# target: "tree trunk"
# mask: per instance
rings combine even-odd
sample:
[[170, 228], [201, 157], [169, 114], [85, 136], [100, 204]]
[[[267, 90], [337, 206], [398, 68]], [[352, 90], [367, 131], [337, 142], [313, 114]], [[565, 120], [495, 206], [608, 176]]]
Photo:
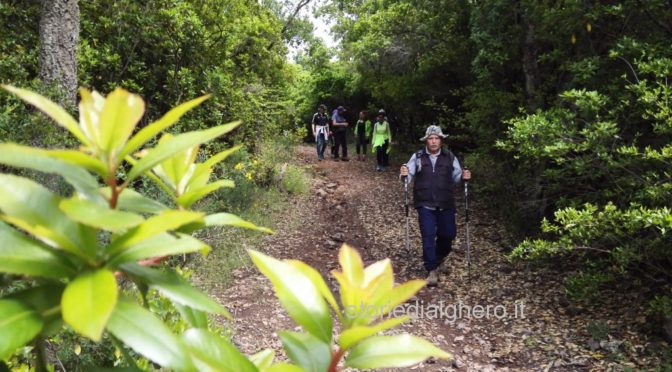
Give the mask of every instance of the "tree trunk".
[[523, 69], [525, 76], [525, 88], [527, 99], [527, 107], [532, 112], [540, 107], [540, 98], [538, 90], [539, 86], [540, 75], [537, 62], [536, 35], [533, 23], [526, 19], [526, 31], [523, 46]]
[[39, 30], [40, 38], [40, 79], [47, 84], [54, 84], [60, 88], [64, 95], [62, 103], [75, 104], [77, 92], [77, 63], [76, 54], [79, 37], [79, 30], [80, 14], [77, 0], [42, 0], [42, 11]]

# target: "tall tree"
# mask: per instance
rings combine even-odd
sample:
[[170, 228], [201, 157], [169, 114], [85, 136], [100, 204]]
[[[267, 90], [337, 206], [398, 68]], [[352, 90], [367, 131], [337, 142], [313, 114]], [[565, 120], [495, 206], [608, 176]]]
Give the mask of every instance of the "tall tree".
[[64, 100], [69, 103], [74, 104], [76, 100], [77, 84], [77, 46], [79, 41], [80, 19], [78, 0], [42, 0], [42, 12], [40, 22], [40, 55], [39, 59], [40, 69], [40, 77], [46, 84], [56, 84], [64, 92]]

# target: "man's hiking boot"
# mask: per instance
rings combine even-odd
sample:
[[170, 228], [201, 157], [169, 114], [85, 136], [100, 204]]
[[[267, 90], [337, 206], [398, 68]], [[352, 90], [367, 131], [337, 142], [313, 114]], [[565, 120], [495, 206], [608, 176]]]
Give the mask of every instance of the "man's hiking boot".
[[349, 161], [349, 158], [348, 157], [344, 157], [340, 160], [345, 161]]
[[438, 275], [437, 270], [433, 270], [429, 272], [429, 273], [426, 280], [429, 287], [434, 287], [438, 285]]

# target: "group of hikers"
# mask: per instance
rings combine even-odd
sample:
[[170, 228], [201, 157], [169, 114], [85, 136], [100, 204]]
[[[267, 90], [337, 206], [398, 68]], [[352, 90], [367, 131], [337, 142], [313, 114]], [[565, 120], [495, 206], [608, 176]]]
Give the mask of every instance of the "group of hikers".
[[[422, 243], [424, 267], [427, 271], [427, 286], [437, 286], [439, 279], [438, 270], [452, 249], [453, 240], [457, 235], [455, 194], [458, 190], [456, 186], [462, 181], [466, 182], [471, 179], [471, 171], [462, 168], [456, 156], [450, 150], [442, 148], [446, 137], [439, 126], [431, 125], [426, 128], [425, 135], [419, 140], [426, 145], [414, 153], [406, 164], [401, 165], [399, 176], [405, 182], [413, 182], [413, 206], [417, 211]], [[367, 140], [371, 139], [372, 149], [377, 155], [377, 170], [382, 172], [389, 164], [389, 152], [391, 141], [391, 133], [384, 109], [380, 109], [373, 129], [363, 110], [355, 127], [356, 149], [359, 161], [365, 159]], [[323, 161], [325, 148], [330, 137], [334, 137], [333, 160], [339, 160], [339, 146], [343, 149], [341, 160], [348, 161], [346, 138], [348, 123], [343, 116], [345, 109], [341, 105], [334, 111], [331, 119], [325, 114], [326, 106], [320, 105], [312, 120], [313, 134], [316, 138], [318, 159]]]
[[[326, 113], [326, 108], [325, 104], [320, 104], [311, 121], [312, 132], [317, 144], [317, 151], [318, 161], [325, 160], [324, 153], [327, 147], [330, 147], [332, 157], [334, 161], [349, 161], [347, 143], [347, 132], [349, 124], [344, 115], [346, 109], [342, 106], [337, 107], [332, 113], [330, 118]], [[384, 109], [379, 109], [374, 125], [368, 118], [367, 111], [361, 111], [358, 119], [354, 126], [355, 139], [356, 143], [357, 160], [366, 161], [367, 144], [371, 142], [372, 152], [376, 153], [376, 171], [382, 171], [389, 166], [389, 157], [390, 145], [392, 140], [390, 126]]]

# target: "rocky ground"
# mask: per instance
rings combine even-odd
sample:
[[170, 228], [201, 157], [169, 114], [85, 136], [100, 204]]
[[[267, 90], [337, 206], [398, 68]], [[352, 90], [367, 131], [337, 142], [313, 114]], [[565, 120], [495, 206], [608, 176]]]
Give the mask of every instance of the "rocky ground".
[[[407, 369], [422, 371], [510, 371], [638, 370], [655, 368], [660, 362], [660, 350], [667, 346], [644, 332], [646, 321], [643, 305], [635, 295], [629, 296], [614, 291], [611, 300], [592, 307], [579, 306], [568, 299], [563, 288], [564, 273], [560, 268], [538, 267], [508, 262], [505, 256], [505, 233], [485, 211], [488, 202], [472, 192], [470, 196], [470, 236], [473, 263], [468, 271], [466, 261], [464, 208], [458, 210], [458, 234], [454, 250], [442, 269], [439, 287], [425, 288], [406, 304], [406, 311], [414, 318], [393, 332], [408, 332], [426, 339], [454, 355], [453, 361], [431, 360]], [[411, 211], [410, 226], [411, 253], [405, 250], [406, 221], [403, 205], [403, 192], [396, 168], [375, 172], [375, 160], [342, 162], [316, 161], [313, 147], [298, 147], [298, 156], [314, 174], [310, 195], [295, 198], [273, 235], [266, 238], [262, 246], [254, 248], [278, 258], [300, 259], [317, 269], [335, 286], [330, 270], [338, 269], [337, 254], [341, 243], [348, 243], [359, 250], [366, 264], [388, 257], [392, 258], [397, 282], [426, 277], [422, 266], [420, 240], [415, 212]], [[233, 340], [246, 353], [251, 354], [265, 348], [274, 348], [282, 355], [280, 341], [274, 331], [297, 328], [279, 305], [269, 282], [253, 266], [235, 270], [233, 284], [227, 288], [213, 289], [213, 294], [234, 313]]]

